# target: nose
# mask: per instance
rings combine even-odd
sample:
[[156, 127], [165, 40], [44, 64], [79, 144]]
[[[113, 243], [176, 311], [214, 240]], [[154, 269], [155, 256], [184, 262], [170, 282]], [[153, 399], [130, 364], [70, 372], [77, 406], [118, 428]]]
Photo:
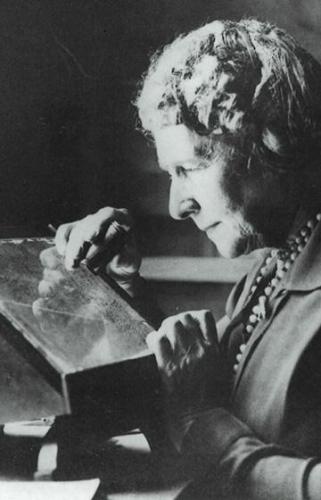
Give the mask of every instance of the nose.
[[175, 219], [180, 220], [185, 219], [196, 213], [200, 210], [200, 206], [195, 199], [183, 190], [179, 188], [175, 182], [172, 182], [170, 189], [169, 198], [169, 212], [171, 217]]

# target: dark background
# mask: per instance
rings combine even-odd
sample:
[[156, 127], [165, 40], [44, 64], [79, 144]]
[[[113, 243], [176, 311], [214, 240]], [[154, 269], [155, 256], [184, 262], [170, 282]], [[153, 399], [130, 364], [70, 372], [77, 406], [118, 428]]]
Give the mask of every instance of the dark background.
[[[150, 54], [161, 45], [172, 40], [174, 36], [215, 18], [239, 18], [243, 16], [254, 16], [275, 21], [296, 36], [316, 57], [321, 58], [321, 2], [316, 0], [124, 0], [0, 0], [0, 189], [1, 193], [0, 229], [5, 236], [9, 226], [27, 227], [29, 231], [43, 231], [49, 221], [55, 224], [80, 217], [105, 205], [127, 206], [136, 213], [141, 226], [148, 236], [145, 242], [145, 253], [151, 251], [148, 241], [152, 240], [156, 254], [165, 249], [158, 247], [159, 233], [170, 234], [166, 213], [167, 181], [157, 169], [153, 149], [137, 131], [135, 111], [131, 103], [134, 98], [139, 77], [147, 67]], [[165, 245], [168, 252], [209, 254], [213, 251], [201, 240], [187, 238], [190, 243], [186, 246], [187, 237], [192, 230], [189, 225], [178, 225], [181, 229], [181, 250], [172, 238]]]

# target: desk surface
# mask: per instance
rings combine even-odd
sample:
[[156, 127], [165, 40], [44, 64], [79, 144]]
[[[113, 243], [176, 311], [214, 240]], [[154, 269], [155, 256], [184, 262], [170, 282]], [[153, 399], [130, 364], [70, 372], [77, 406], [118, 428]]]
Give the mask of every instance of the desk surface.
[[[162, 451], [152, 452], [144, 435], [137, 430], [109, 438], [106, 429], [93, 428], [89, 424], [85, 432], [83, 426], [80, 434], [76, 420], [74, 427], [70, 427], [71, 421], [67, 419], [65, 433], [60, 425], [58, 433], [50, 434], [50, 424], [48, 428], [47, 438], [20, 436], [17, 428], [14, 436], [7, 434], [1, 439], [2, 453], [6, 453], [6, 460], [16, 464], [20, 461], [20, 471], [12, 466], [12, 470], [8, 469], [6, 475], [0, 470], [0, 480], [17, 484], [19, 490], [18, 479], [22, 479], [32, 481], [35, 470], [38, 480], [48, 479], [50, 470], [56, 469], [51, 476], [57, 481], [78, 481], [84, 479], [100, 478], [100, 485], [93, 500], [157, 500], [174, 500], [186, 486], [188, 482], [190, 472], [182, 460], [172, 453]], [[20, 431], [23, 435], [23, 425]], [[71, 495], [70, 500], [76, 498]]]

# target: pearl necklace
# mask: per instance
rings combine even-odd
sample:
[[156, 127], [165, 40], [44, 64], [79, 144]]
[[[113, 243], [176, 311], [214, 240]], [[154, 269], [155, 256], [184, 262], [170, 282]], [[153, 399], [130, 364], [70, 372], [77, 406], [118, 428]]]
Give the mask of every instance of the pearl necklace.
[[251, 298], [258, 288], [259, 284], [267, 273], [269, 266], [273, 259], [277, 258], [276, 265], [276, 271], [274, 276], [267, 284], [250, 313], [244, 328], [243, 335], [244, 341], [239, 348], [239, 352], [236, 356], [236, 361], [233, 367], [234, 372], [236, 372], [252, 333], [260, 321], [266, 317], [266, 303], [280, 281], [291, 267], [294, 262], [303, 250], [307, 243], [316, 225], [321, 219], [321, 211], [314, 218], [309, 220], [304, 227], [302, 227], [297, 236], [289, 238], [286, 243], [285, 248], [281, 249], [273, 249], [265, 260], [260, 270], [255, 282], [251, 288], [250, 293]]

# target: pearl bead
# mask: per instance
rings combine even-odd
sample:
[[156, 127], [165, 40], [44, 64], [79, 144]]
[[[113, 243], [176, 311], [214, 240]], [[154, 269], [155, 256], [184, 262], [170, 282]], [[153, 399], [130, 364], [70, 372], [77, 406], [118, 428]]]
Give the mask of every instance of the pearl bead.
[[251, 324], [255, 324], [258, 320], [257, 316], [255, 314], [251, 314], [249, 317], [249, 321]]
[[[298, 256], [303, 250], [308, 241], [313, 229], [317, 222], [321, 221], [321, 212], [316, 215], [314, 219], [309, 220], [304, 227], [301, 228], [299, 235], [288, 240], [285, 248], [279, 249], [272, 249], [270, 255], [266, 259], [264, 264], [261, 269], [259, 274], [256, 279], [256, 284], [252, 285], [251, 290], [252, 295], [257, 289], [257, 284], [261, 282], [263, 275], [267, 274], [267, 269], [273, 258], [277, 257], [275, 276], [271, 280], [270, 285], [267, 285], [264, 290], [264, 294], [261, 294], [258, 298], [258, 304], [254, 305], [245, 328], [245, 338], [249, 338], [260, 320], [265, 317], [265, 304], [275, 288], [278, 284], [279, 280], [282, 279], [286, 271], [289, 270], [292, 264]], [[243, 353], [248, 345], [244, 343], [239, 346], [239, 352], [236, 356], [236, 362], [233, 367], [234, 372], [236, 372]]]

